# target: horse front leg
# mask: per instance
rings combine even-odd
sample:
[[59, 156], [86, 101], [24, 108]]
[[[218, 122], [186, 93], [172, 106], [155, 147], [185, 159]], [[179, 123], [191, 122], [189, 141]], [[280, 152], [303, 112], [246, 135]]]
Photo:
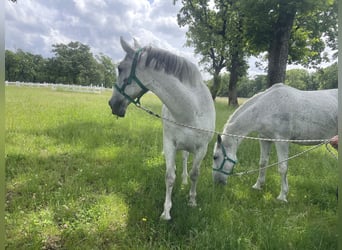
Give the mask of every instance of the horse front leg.
[[205, 146], [201, 148], [196, 152], [194, 154], [193, 165], [190, 174], [191, 186], [189, 194], [190, 198], [189, 201], [189, 205], [193, 207], [197, 206], [196, 199], [196, 195], [197, 195], [196, 191], [197, 183], [200, 172], [200, 166], [203, 159], [207, 151], [207, 146]]
[[164, 149], [163, 147], [165, 157], [166, 165], [166, 169], [165, 180], [166, 190], [164, 206], [164, 210], [162, 213], [160, 218], [164, 220], [169, 220], [171, 219], [170, 212], [172, 205], [172, 192], [174, 184], [176, 177], [175, 171], [176, 169], [175, 160], [176, 150], [172, 143], [173, 142], [168, 142], [164, 137]]
[[287, 194], [289, 189], [288, 184], [287, 175], [288, 165], [286, 160], [288, 159], [289, 144], [285, 142], [278, 142], [276, 143], [275, 143], [277, 151], [278, 161], [280, 162], [278, 166], [278, 170], [280, 174], [281, 178], [281, 190], [279, 195], [277, 199], [282, 201], [287, 202]]
[[263, 185], [264, 185], [266, 177], [266, 168], [265, 168], [268, 164], [270, 151], [271, 145], [273, 143], [266, 141], [260, 141], [260, 152], [259, 171], [259, 175], [257, 180], [253, 187], [255, 189], [261, 190]]
[[182, 183], [183, 185], [187, 185], [188, 183], [188, 179], [187, 179], [188, 177], [187, 164], [189, 153], [190, 152], [184, 151], [182, 153], [183, 166], [182, 179]]

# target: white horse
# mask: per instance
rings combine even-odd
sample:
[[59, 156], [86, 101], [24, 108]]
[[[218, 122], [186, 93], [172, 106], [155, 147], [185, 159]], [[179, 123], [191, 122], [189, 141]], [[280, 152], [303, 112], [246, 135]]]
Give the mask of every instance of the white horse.
[[[127, 106], [132, 102], [137, 104], [141, 96], [147, 91], [151, 91], [157, 95], [163, 103], [162, 116], [177, 123], [213, 131], [215, 127], [215, 117], [216, 115], [214, 105], [211, 95], [207, 87], [204, 83], [197, 67], [186, 59], [164, 50], [151, 47], [140, 48], [136, 43], [133, 47], [121, 38], [121, 45], [126, 53], [125, 58], [121, 61], [118, 67], [119, 74], [118, 80], [109, 103], [113, 114], [123, 117], [125, 114]], [[191, 184], [189, 205], [196, 206], [196, 186], [201, 162], [207, 151], [208, 144], [214, 133], [202, 132], [185, 127], [176, 125], [169, 121], [163, 120], [163, 147], [166, 163], [166, 174], [165, 178], [166, 186], [166, 191], [164, 207], [161, 218], [167, 220], [171, 219], [170, 210], [172, 205], [171, 196], [176, 176], [175, 171], [176, 170], [175, 159], [176, 151], [183, 150], [183, 158], [186, 162], [189, 152], [194, 154], [193, 162], [193, 166], [190, 173]], [[187, 167], [184, 163], [183, 174], [183, 183], [187, 183]]]
[[[300, 140], [312, 140], [329, 139], [338, 133], [338, 89], [311, 91], [301, 91], [280, 83], [274, 85], [265, 91], [258, 94], [251, 98], [234, 112], [229, 119], [224, 128], [222, 138], [219, 136], [214, 148], [213, 159], [213, 175], [214, 181], [226, 184], [227, 178], [232, 172], [237, 160], [236, 153], [239, 145], [243, 139], [238, 137], [223, 135], [230, 134], [245, 136], [251, 132], [258, 132], [260, 138], [277, 139]], [[281, 190], [278, 199], [286, 202], [288, 190], [287, 171], [288, 166], [287, 163], [289, 143], [279, 141], [275, 143], [279, 163], [278, 168], [281, 178]], [[260, 167], [258, 179], [252, 188], [260, 189], [265, 182], [266, 172], [265, 167], [268, 163], [271, 141], [260, 141], [260, 146], [261, 152], [259, 165]], [[297, 143], [303, 145], [316, 144], [320, 142], [305, 142]]]

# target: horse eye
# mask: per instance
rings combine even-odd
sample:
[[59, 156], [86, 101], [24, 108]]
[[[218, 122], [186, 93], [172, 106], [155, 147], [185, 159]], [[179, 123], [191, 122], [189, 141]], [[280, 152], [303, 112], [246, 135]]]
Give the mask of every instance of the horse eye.
[[217, 160], [219, 157], [220, 156], [214, 155], [213, 158], [213, 160]]

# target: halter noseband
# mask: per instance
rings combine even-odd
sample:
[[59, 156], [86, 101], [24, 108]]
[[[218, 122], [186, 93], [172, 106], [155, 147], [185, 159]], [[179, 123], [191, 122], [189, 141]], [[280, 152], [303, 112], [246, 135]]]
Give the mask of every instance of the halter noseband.
[[233, 169], [232, 170], [231, 172], [226, 172], [223, 168], [225, 164], [227, 160], [228, 161], [234, 164], [233, 165], [234, 168], [235, 163], [236, 165], [237, 163], [237, 161], [232, 159], [229, 157], [228, 157], [225, 149], [223, 145], [223, 143], [221, 143], [221, 149], [224, 156], [223, 160], [219, 168], [213, 168], [213, 171], [216, 171], [226, 175], [232, 175], [233, 173]]
[[[122, 86], [123, 87], [119, 87], [116, 82], [114, 85], [115, 89], [127, 99], [136, 105], [140, 105], [140, 99], [148, 90], [138, 78], [135, 73], [136, 68], [137, 64], [138, 58], [142, 50], [143, 49], [140, 49], [135, 52], [134, 57], [131, 68], [131, 71], [129, 76]], [[134, 99], [125, 93], [125, 88], [133, 82], [134, 80], [138, 86], [142, 89], [142, 92]]]

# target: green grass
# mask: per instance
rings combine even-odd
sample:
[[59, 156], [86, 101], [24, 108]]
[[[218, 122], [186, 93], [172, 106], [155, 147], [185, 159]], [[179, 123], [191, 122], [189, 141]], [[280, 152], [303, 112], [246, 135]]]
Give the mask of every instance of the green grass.
[[[6, 213], [6, 249], [243, 249], [337, 249], [337, 204], [335, 193], [337, 182], [337, 162], [322, 147], [290, 162], [289, 173], [290, 192], [287, 205], [276, 200], [280, 186], [280, 178], [275, 167], [268, 171], [266, 186], [262, 192], [251, 189], [256, 179], [256, 174], [240, 177], [231, 177], [227, 186], [214, 186], [211, 175], [213, 141], [207, 155], [203, 162], [197, 191], [198, 195], [196, 208], [187, 207], [189, 186], [181, 186], [181, 178], [177, 178], [173, 194], [172, 221], [166, 222], [159, 220], [163, 207], [165, 191], [164, 177], [165, 169], [162, 151], [162, 122], [131, 105], [124, 120], [113, 117], [107, 103], [111, 95], [110, 91], [100, 94], [76, 93], [42, 88], [6, 87]], [[235, 172], [257, 167], [259, 156], [259, 146], [257, 142], [244, 140], [238, 151], [239, 162]], [[226, 101], [218, 101], [216, 105], [217, 111], [217, 130], [221, 131], [225, 122], [233, 110], [226, 107]], [[141, 102], [159, 113], [161, 109], [160, 100], [148, 93]], [[293, 144], [290, 149], [291, 155], [305, 149]], [[276, 161], [273, 147], [270, 163]], [[181, 166], [181, 155], [177, 156], [177, 164]], [[181, 176], [181, 167], [177, 168], [177, 177]]]

